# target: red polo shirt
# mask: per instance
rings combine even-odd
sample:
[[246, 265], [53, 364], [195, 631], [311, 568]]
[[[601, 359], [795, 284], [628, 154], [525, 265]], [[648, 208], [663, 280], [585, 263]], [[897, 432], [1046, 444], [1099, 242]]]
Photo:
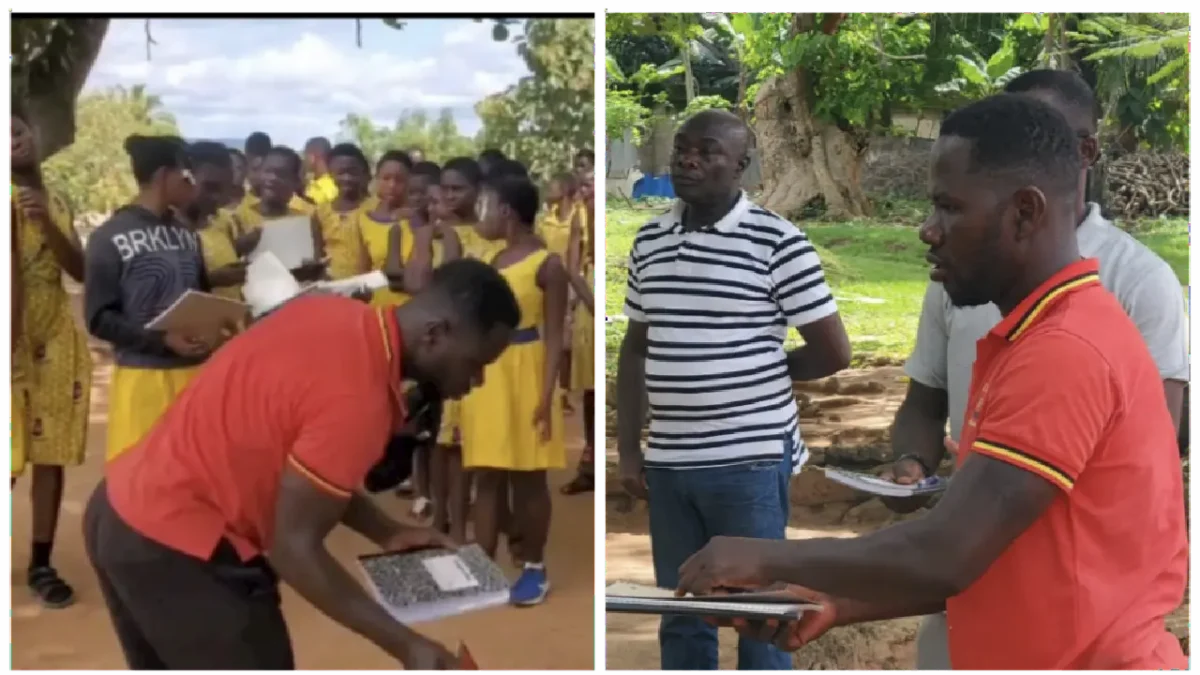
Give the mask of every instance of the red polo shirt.
[[380, 460], [391, 432], [402, 424], [400, 337], [393, 312], [341, 297], [320, 295], [298, 298], [256, 324], [218, 350], [142, 442], [106, 466], [107, 491], [113, 508], [132, 528], [153, 541], [198, 558], [207, 559], [224, 536], [246, 560], [270, 548], [280, 476], [288, 463], [331, 494], [348, 499], [374, 464]]
[[975, 452], [1035, 473], [1062, 491], [1047, 511], [1003, 553], [971, 587], [947, 602], [951, 663], [955, 669], [1145, 669], [1186, 668], [1188, 663], [1176, 639], [1165, 630], [1164, 617], [1182, 603], [1188, 570], [1181, 464], [1161, 380], [1141, 335], [1115, 298], [1100, 285], [1096, 260], [1082, 260], [1065, 268], [1030, 295], [979, 342], [958, 462]]

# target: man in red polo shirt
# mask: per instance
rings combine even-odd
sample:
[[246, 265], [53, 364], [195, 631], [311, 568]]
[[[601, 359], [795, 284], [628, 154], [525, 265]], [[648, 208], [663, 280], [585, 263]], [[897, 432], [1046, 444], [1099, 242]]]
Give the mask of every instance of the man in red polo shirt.
[[786, 542], [718, 537], [681, 567], [680, 593], [781, 583], [800, 584], [795, 594], [822, 599], [826, 608], [772, 634], [761, 625], [742, 629], [794, 649], [832, 625], [947, 611], [952, 665], [957, 669], [1171, 669], [1188, 667], [1179, 643], [1165, 628], [1164, 617], [1183, 601], [1188, 554], [1182, 495], [1182, 476], [1171, 418], [1157, 369], [1137, 329], [1116, 300], [1099, 284], [1096, 261], [1080, 259], [1075, 237], [1079, 153], [1070, 126], [1060, 113], [1033, 97], [1005, 94], [971, 104], [946, 118], [935, 146], [931, 174], [932, 212], [919, 234], [930, 247], [931, 279], [942, 282], [955, 306], [996, 303], [1005, 317], [979, 344], [956, 471], [949, 489], [928, 515], [854, 539], [822, 539]]
[[379, 645], [411, 670], [452, 667], [454, 658], [445, 648], [392, 619], [330, 554], [323, 540], [341, 523], [388, 551], [448, 543], [438, 532], [393, 521], [358, 492], [368, 471], [380, 461], [389, 438], [405, 424], [402, 378], [442, 396], [457, 399], [482, 382], [484, 368], [501, 354], [519, 320], [519, 309], [509, 285], [489, 264], [463, 259], [438, 268], [429, 286], [401, 307], [379, 309], [328, 294], [295, 299], [221, 348], [141, 443], [107, 466], [106, 478], [94, 492], [85, 514], [85, 542], [129, 666], [133, 669], [289, 669], [295, 666], [277, 587], [277, 575], [329, 617]]

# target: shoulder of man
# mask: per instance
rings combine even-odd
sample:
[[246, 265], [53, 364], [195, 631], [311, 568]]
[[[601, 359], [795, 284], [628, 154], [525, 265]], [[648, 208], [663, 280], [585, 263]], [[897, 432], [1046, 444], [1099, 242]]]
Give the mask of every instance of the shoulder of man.
[[647, 237], [664, 232], [672, 227], [675, 223], [678, 217], [675, 205], [672, 206], [656, 215], [639, 227], [633, 242], [633, 248], [636, 248], [639, 242]]
[[1174, 296], [1183, 291], [1174, 289], [1182, 285], [1169, 264], [1150, 248], [1112, 222], [1099, 215], [1099, 209], [1093, 208], [1081, 231], [1079, 246], [1082, 255], [1099, 259], [1101, 283], [1119, 299], [1127, 311], [1132, 309], [1130, 302], [1143, 296], [1147, 285], [1168, 288], [1172, 292], [1163, 296], [1164, 302], [1170, 301], [1174, 311]]

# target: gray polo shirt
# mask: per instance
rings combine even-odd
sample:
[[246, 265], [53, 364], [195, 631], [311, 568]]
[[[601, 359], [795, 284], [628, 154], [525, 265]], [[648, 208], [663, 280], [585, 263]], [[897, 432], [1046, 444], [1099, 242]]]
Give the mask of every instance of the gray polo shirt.
[[[1188, 381], [1189, 377], [1187, 321], [1185, 302], [1181, 285], [1170, 266], [1148, 248], [1101, 216], [1099, 206], [1090, 203], [1087, 217], [1077, 230], [1078, 244], [1082, 256], [1099, 259], [1101, 283], [1115, 296], [1138, 327], [1164, 380]], [[948, 391], [950, 434], [957, 441], [963, 424], [977, 342], [1001, 320], [1001, 312], [993, 305], [963, 308], [953, 307], [941, 283], [930, 283], [924, 299], [914, 350], [905, 366], [905, 373], [920, 384]]]

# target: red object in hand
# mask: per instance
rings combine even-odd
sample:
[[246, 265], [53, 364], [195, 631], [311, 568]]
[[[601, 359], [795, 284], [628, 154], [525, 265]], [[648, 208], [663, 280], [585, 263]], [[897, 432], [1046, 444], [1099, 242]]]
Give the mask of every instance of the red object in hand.
[[479, 670], [480, 668], [469, 651], [465, 644], [460, 642], [458, 653], [458, 657], [459, 661], [458, 665], [460, 670]]

